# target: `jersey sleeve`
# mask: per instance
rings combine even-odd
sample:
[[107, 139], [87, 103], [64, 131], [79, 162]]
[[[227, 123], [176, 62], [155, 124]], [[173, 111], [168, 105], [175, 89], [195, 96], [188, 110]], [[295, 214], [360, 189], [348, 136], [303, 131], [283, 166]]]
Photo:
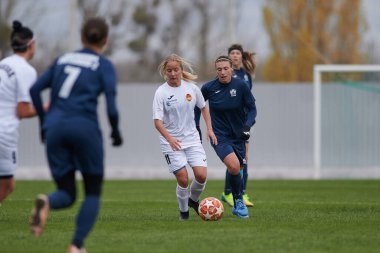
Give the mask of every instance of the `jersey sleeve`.
[[196, 106], [200, 109], [204, 108], [206, 105], [204, 98], [201, 91], [198, 87], [199, 86], [194, 85], [194, 90], [196, 98]]
[[194, 90], [196, 98], [196, 105], [194, 109], [194, 118], [196, 126], [198, 126], [200, 125], [201, 109], [203, 109], [206, 105], [204, 98], [201, 91], [198, 86], [194, 85], [195, 86]]
[[30, 89], [30, 95], [34, 106], [36, 110], [40, 120], [41, 124], [43, 123], [45, 112], [43, 108], [43, 102], [41, 96], [41, 92], [45, 89], [51, 86], [51, 85], [55, 63], [53, 63], [37, 80], [34, 84]]
[[201, 87], [201, 92], [205, 101], [207, 101], [209, 97], [208, 94], [208, 86], [209, 85], [205, 84]]
[[248, 87], [249, 86], [243, 85], [242, 84], [243, 90], [243, 99], [245, 107], [246, 108], [248, 109], [247, 114], [245, 125], [251, 127], [255, 124], [256, 120], [257, 111], [256, 106], [255, 99], [252, 93]]
[[252, 76], [248, 73], [247, 72], [248, 77], [249, 89], [252, 90], [253, 84]]
[[156, 119], [163, 120], [164, 114], [164, 109], [163, 98], [161, 91], [160, 93], [160, 88], [156, 90], [155, 95], [153, 100], [153, 104], [152, 108], [153, 112], [153, 119]]
[[[252, 90], [253, 85], [252, 81], [252, 77], [250, 73], [248, 73], [243, 67], [243, 76], [240, 78], [246, 82], [250, 90]], [[246, 80], [244, 76], [248, 76], [247, 77], [248, 80]]]
[[196, 126], [199, 126], [200, 124], [201, 110], [199, 109], [202, 109], [206, 104], [206, 102], [204, 102], [208, 99], [205, 96], [205, 94], [207, 94], [206, 90], [205, 85], [203, 85], [200, 90], [199, 90], [205, 105], [202, 107], [200, 107], [196, 106], [194, 110], [194, 118]]
[[101, 78], [103, 79], [104, 89], [105, 96], [106, 100], [107, 113], [108, 117], [112, 130], [117, 130], [118, 128], [119, 116], [117, 107], [116, 102], [117, 88], [117, 81], [116, 72], [114, 67], [110, 61], [104, 60], [101, 65]]
[[31, 102], [31, 99], [29, 91], [32, 85], [36, 82], [37, 76], [35, 69], [31, 67], [28, 71], [25, 71], [21, 73], [17, 73], [16, 80], [17, 78], [17, 102]]

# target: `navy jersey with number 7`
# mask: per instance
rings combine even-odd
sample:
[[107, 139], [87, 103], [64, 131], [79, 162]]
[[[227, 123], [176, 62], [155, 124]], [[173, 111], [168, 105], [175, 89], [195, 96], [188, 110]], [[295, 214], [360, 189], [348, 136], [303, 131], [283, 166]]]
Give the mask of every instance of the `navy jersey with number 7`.
[[[89, 49], [81, 49], [83, 50], [65, 54], [59, 57], [42, 76], [38, 79], [33, 88], [36, 92], [31, 92], [32, 98], [35, 103], [38, 114], [43, 123], [45, 128], [57, 123], [59, 119], [80, 117], [89, 119], [97, 124], [97, 98], [103, 92], [105, 93], [107, 106], [107, 113], [110, 118], [118, 118], [118, 113], [115, 102], [116, 88], [116, 73], [111, 62]], [[40, 96], [37, 96], [37, 92], [46, 88], [51, 88], [50, 105], [49, 110], [46, 115], [43, 110]]]
[[[97, 110], [98, 98], [101, 93], [105, 94], [107, 107], [107, 111], [112, 130], [118, 131], [118, 111], [116, 105], [116, 73], [111, 62], [104, 57], [87, 48], [81, 50], [65, 54], [57, 58], [54, 62], [32, 87], [30, 91], [33, 103], [38, 113], [43, 130], [42, 135], [45, 139], [49, 164], [55, 179], [62, 177], [74, 169], [78, 169], [85, 173], [103, 175], [103, 144], [97, 116]], [[41, 95], [41, 91], [47, 88], [51, 88], [49, 111], [45, 114], [43, 109]]]

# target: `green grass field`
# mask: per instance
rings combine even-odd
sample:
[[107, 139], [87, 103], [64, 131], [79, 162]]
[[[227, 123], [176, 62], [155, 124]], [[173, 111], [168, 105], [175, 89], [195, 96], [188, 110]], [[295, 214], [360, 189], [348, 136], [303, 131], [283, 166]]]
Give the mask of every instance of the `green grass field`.
[[[231, 214], [231, 208], [226, 205], [223, 219], [217, 222], [203, 222], [191, 209], [189, 221], [181, 223], [178, 219], [179, 213], [175, 193], [176, 180], [152, 180], [140, 181], [127, 180], [123, 181], [106, 181], [103, 192], [101, 211], [97, 224], [86, 242], [86, 248], [90, 253], [123, 252], [140, 252], [144, 253], [155, 252], [261, 252], [380, 252], [380, 180], [324, 180], [320, 181], [262, 180], [249, 182], [249, 192], [254, 195], [255, 205], [250, 211], [250, 219], [240, 220]], [[15, 191], [0, 208], [0, 253], [23, 252], [65, 252], [70, 242], [74, 225], [76, 212], [79, 206], [78, 200], [74, 207], [66, 210], [51, 212], [42, 238], [36, 239], [29, 232], [28, 222], [35, 195], [41, 192], [48, 192], [54, 189], [53, 183], [46, 181], [18, 181]], [[210, 180], [202, 197], [213, 196], [220, 198], [220, 194], [223, 188], [223, 180]], [[83, 198], [81, 191], [78, 196], [79, 201]]]

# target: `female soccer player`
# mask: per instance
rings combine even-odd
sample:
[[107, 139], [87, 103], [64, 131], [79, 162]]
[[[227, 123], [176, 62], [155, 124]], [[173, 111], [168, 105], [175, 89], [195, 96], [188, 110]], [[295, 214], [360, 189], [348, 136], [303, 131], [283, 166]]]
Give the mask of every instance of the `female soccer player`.
[[[104, 173], [104, 158], [102, 137], [97, 115], [97, 104], [98, 98], [101, 93], [105, 94], [108, 116], [112, 131], [111, 136], [113, 146], [119, 146], [123, 143], [118, 127], [119, 117], [116, 102], [116, 75], [115, 70], [111, 62], [101, 55], [108, 39], [108, 26], [102, 18], [92, 18], [85, 22], [81, 30], [81, 37], [84, 48], [75, 52], [67, 53], [57, 58], [46, 72], [40, 76], [30, 91], [33, 102], [40, 119], [42, 130], [42, 137], [45, 142], [50, 169], [58, 190], [47, 196], [43, 194], [37, 196], [35, 206], [32, 211], [31, 226], [32, 233], [37, 237], [41, 235], [50, 209], [55, 210], [69, 207], [75, 202], [76, 196], [75, 173], [76, 169], [81, 172], [84, 183], [85, 198], [82, 204], [76, 220], [76, 227], [72, 242], [67, 252], [85, 252], [84, 241], [95, 223], [99, 210], [99, 205]], [[42, 109], [41, 92], [47, 88], [51, 88], [51, 105], [46, 115]]]
[[231, 212], [239, 218], [249, 218], [248, 210], [242, 198], [241, 186], [242, 182], [240, 171], [243, 167], [245, 163], [246, 148], [245, 143], [250, 137], [250, 128], [254, 125], [256, 116], [256, 109], [255, 100], [250, 90], [244, 81], [240, 79], [232, 77], [233, 72], [232, 63], [228, 56], [219, 56], [215, 62], [215, 66], [217, 74], [217, 78], [208, 82], [202, 86], [201, 90], [205, 100], [209, 100], [210, 113], [212, 122], [212, 126], [218, 141], [217, 145], [212, 145], [217, 155], [227, 167], [230, 175], [231, 187], [233, 197], [234, 205]]
[[[228, 49], [228, 55], [231, 60], [234, 71], [233, 78], [239, 78], [245, 81], [251, 91], [252, 89], [252, 81], [254, 78], [256, 64], [255, 53], [244, 51], [242, 46], [239, 44], [232, 44]], [[246, 141], [246, 163], [242, 171], [243, 175], [243, 185], [242, 183], [243, 199], [245, 204], [250, 207], [253, 206], [253, 203], [246, 192], [247, 185], [248, 179], [248, 173], [247, 169], [248, 163], [248, 141]], [[226, 202], [231, 206], [233, 205], [233, 197], [231, 191], [231, 185], [228, 170], [226, 170], [225, 185], [224, 191], [222, 195], [221, 199]]]
[[[198, 214], [199, 198], [205, 187], [207, 175], [207, 162], [205, 152], [200, 140], [198, 132], [195, 126], [194, 117], [194, 107], [196, 106], [200, 108], [207, 127], [207, 135], [216, 146], [217, 141], [212, 129], [209, 112], [199, 88], [193, 82], [197, 76], [183, 69], [186, 68], [192, 72], [191, 65], [182, 58], [175, 54], [170, 54], [159, 66], [159, 71], [166, 81], [156, 91], [153, 102], [153, 116], [154, 124], [160, 135], [161, 149], [164, 155], [170, 171], [176, 178], [177, 182], [176, 193], [178, 200], [180, 212], [180, 220], [187, 220], [189, 217], [188, 205], [193, 208]], [[188, 190], [188, 174], [186, 168], [186, 163], [191, 166], [195, 177]]]
[[36, 116], [37, 114], [32, 105], [29, 93], [30, 88], [37, 78], [37, 71], [27, 62], [34, 57], [36, 49], [35, 41], [33, 33], [28, 27], [24, 27], [20, 21], [13, 21], [13, 28], [10, 39], [14, 54], [0, 61], [0, 205], [13, 190], [15, 186], [14, 174], [17, 166], [17, 156], [18, 130], [20, 119]]

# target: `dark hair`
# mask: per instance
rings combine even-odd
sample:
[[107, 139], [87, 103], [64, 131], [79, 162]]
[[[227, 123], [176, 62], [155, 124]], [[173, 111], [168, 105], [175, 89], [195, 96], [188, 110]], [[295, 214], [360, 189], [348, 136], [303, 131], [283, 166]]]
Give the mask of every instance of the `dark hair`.
[[82, 27], [81, 32], [82, 37], [85, 41], [85, 42], [90, 44], [93, 45], [102, 45], [103, 42], [104, 44], [104, 39], [108, 37], [108, 26], [106, 22], [103, 18], [92, 18], [88, 20], [87, 20]]
[[251, 75], [253, 75], [255, 71], [256, 65], [254, 61], [254, 55], [257, 53], [252, 52], [248, 52], [243, 50], [243, 47], [239, 44], [232, 44], [228, 49], [228, 53], [229, 55], [232, 50], [238, 50], [241, 52], [242, 56], [242, 62], [245, 70]]
[[24, 52], [28, 49], [29, 44], [33, 39], [34, 35], [32, 31], [27, 27], [24, 27], [20, 21], [15, 20], [12, 27], [13, 29], [11, 35], [11, 46], [14, 52]]
[[231, 45], [228, 49], [228, 53], [229, 55], [231, 51], [234, 50], [238, 50], [243, 54], [244, 51], [241, 45], [239, 44], [235, 44]]
[[214, 64], [216, 64], [218, 62], [226, 61], [230, 63], [231, 67], [232, 66], [232, 62], [230, 58], [227, 56], [221, 55], [223, 56], [219, 56], [215, 61]]

